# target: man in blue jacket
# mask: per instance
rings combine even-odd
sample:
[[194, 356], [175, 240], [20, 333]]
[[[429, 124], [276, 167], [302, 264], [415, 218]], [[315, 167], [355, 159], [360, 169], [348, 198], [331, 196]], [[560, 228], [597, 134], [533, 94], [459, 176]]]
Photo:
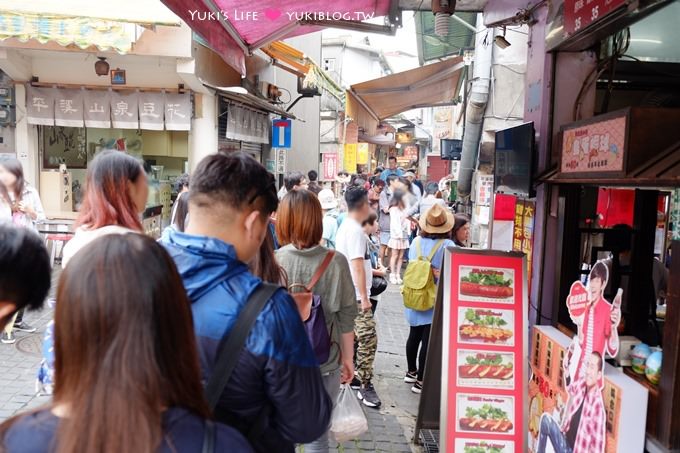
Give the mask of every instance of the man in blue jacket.
[[[240, 312], [261, 281], [250, 273], [246, 264], [255, 257], [267, 233], [270, 214], [276, 210], [278, 203], [274, 178], [266, 169], [247, 154], [239, 153], [210, 155], [201, 161], [193, 176], [189, 197], [190, 219], [185, 233], [167, 230], [161, 241], [175, 260], [191, 302], [203, 374], [206, 381], [210, 378], [217, 359], [217, 350], [223, 337], [231, 332]], [[283, 287], [266, 303], [247, 339], [245, 347], [215, 410], [217, 419], [236, 427], [247, 436], [257, 451], [293, 452], [294, 444], [314, 441], [328, 429], [332, 403], [324, 388], [317, 362], [294, 302]]]

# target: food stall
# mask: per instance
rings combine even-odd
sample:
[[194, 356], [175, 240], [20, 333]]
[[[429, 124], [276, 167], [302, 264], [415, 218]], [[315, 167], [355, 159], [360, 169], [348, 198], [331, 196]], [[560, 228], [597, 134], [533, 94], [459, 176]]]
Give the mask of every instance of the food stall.
[[[587, 286], [595, 267], [604, 264], [607, 270], [602, 298], [618, 306], [622, 320], [616, 327], [619, 346], [611, 357], [602, 355], [614, 367], [606, 367], [604, 376], [617, 374], [635, 381], [648, 392], [645, 448], [651, 452], [669, 451], [670, 445], [678, 445], [680, 390], [675, 372], [680, 354], [678, 339], [680, 316], [677, 299], [679, 276], [677, 258], [669, 268], [672, 230], [679, 226], [670, 220], [677, 203], [677, 190], [680, 184], [680, 109], [646, 108], [628, 108], [562, 126], [558, 169], [542, 177], [542, 182], [548, 184], [553, 195], [547, 208], [559, 227], [549, 231], [545, 242], [556, 241], [556, 275], [544, 275], [542, 279], [554, 279], [554, 295], [543, 294], [536, 311], [542, 313], [541, 305], [552, 304], [552, 324], [570, 339], [577, 331], [574, 314], [567, 301], [572, 298], [575, 285]], [[655, 361], [645, 360], [656, 347]], [[622, 393], [637, 394], [627, 380], [625, 384], [631, 388]], [[537, 420], [530, 421], [530, 428], [536, 428]], [[662, 350], [664, 367], [659, 364]], [[630, 366], [637, 359], [638, 367]], [[540, 387], [542, 381], [533, 384]]]

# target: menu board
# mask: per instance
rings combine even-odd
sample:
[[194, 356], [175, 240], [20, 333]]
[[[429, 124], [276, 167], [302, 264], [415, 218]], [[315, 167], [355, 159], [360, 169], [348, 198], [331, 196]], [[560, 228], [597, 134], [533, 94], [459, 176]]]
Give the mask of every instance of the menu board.
[[527, 316], [527, 292], [524, 255], [520, 253], [464, 249], [448, 249], [446, 259], [444, 280], [443, 376], [440, 421], [440, 451], [471, 453], [519, 453], [524, 451], [525, 427], [526, 376], [527, 338], [526, 334]]

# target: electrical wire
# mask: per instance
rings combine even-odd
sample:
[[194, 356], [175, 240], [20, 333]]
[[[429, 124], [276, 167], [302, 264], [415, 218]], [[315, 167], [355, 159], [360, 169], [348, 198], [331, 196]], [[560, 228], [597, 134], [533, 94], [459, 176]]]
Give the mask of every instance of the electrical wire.
[[287, 93], [288, 95], [288, 100], [286, 101], [281, 101], [281, 104], [287, 104], [291, 102], [292, 100], [292, 96], [291, 92], [287, 89], [282, 87], [278, 87], [278, 89]]

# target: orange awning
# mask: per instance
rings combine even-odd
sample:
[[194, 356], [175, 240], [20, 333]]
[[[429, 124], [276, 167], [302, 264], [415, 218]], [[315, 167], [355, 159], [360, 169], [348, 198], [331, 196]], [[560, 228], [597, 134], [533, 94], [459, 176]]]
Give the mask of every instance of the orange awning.
[[[445, 105], [451, 105], [458, 96], [458, 89], [461, 72], [465, 67], [462, 57], [457, 57], [445, 61], [390, 75], [369, 81], [353, 85], [349, 91], [363, 108], [367, 109], [375, 119], [381, 120], [415, 108], [430, 107]], [[348, 96], [348, 116], [354, 117], [349, 110], [350, 96]]]

